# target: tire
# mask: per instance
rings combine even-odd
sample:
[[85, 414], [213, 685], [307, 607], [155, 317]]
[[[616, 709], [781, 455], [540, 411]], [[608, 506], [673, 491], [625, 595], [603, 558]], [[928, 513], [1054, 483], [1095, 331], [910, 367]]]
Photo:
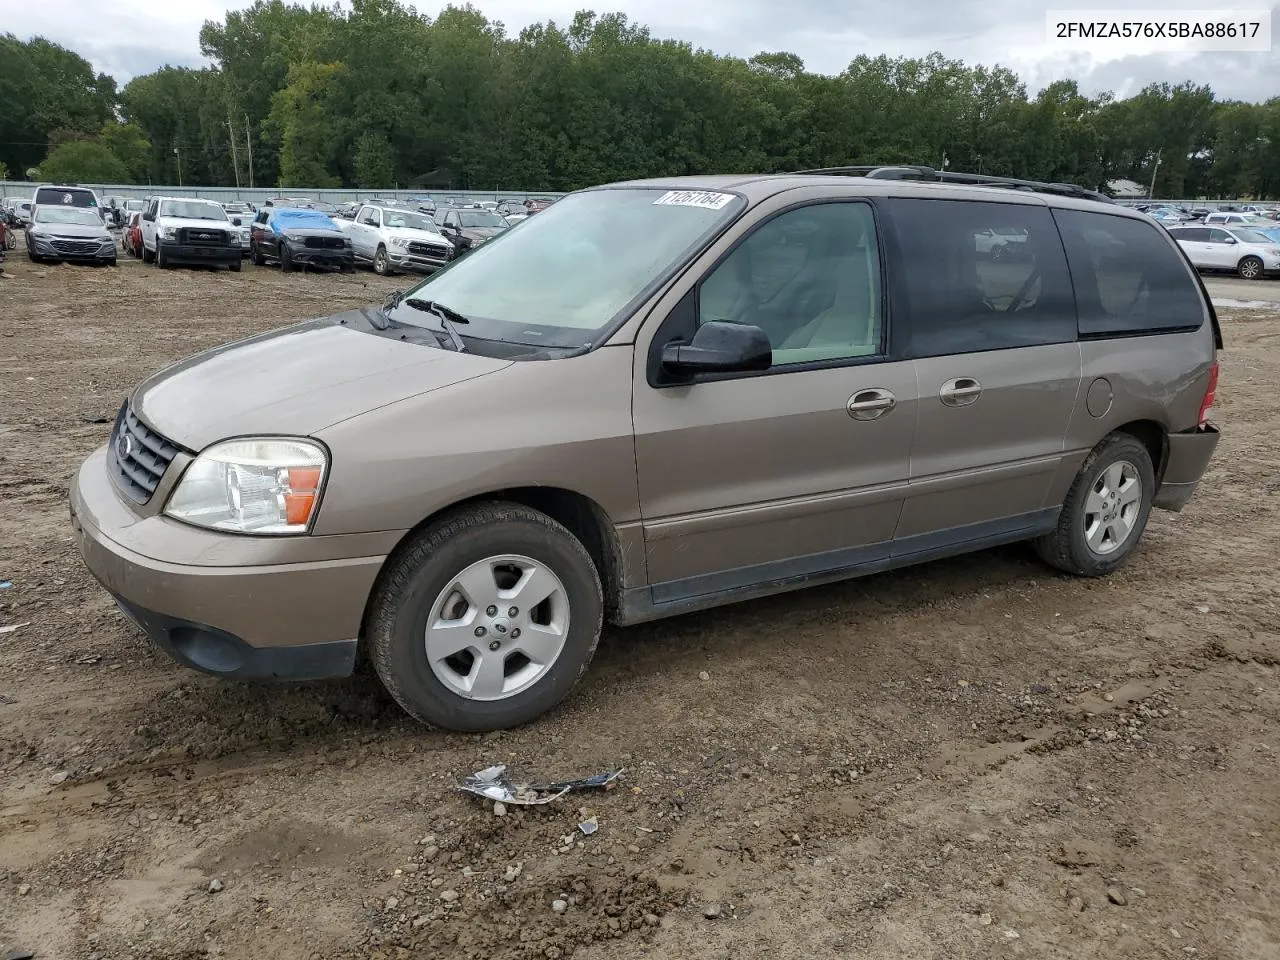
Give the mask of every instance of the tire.
[[1240, 261], [1237, 268], [1237, 273], [1242, 279], [1251, 280], [1263, 279], [1264, 264], [1260, 258], [1253, 256], [1247, 256]]
[[389, 276], [392, 272], [390, 262], [384, 245], [379, 245], [375, 254], [373, 261], [373, 268], [375, 273], [381, 276]]
[[265, 265], [266, 261], [262, 253], [260, 247], [256, 244], [252, 244], [250, 250], [250, 258], [253, 264], [260, 267]]
[[[1057, 569], [1080, 576], [1097, 577], [1109, 574], [1123, 565], [1138, 543], [1148, 521], [1155, 489], [1155, 472], [1147, 448], [1133, 436], [1117, 433], [1106, 437], [1087, 457], [1068, 492], [1055, 530], [1035, 541], [1037, 552], [1044, 561]], [[1120, 527], [1107, 524], [1108, 514], [1091, 510], [1098, 502], [1094, 495], [1102, 496], [1102, 506], [1120, 507], [1114, 522], [1127, 526], [1127, 534], [1115, 536]], [[1092, 546], [1086, 531], [1099, 522], [1111, 528], [1111, 536]], [[1127, 502], [1125, 491], [1134, 489], [1128, 484], [1137, 480], [1136, 499]], [[1133, 511], [1125, 520], [1130, 503]], [[1115, 481], [1118, 476], [1124, 479], [1118, 486]], [[1113, 499], [1107, 491], [1117, 494]]]
[[242, 266], [241, 262], [238, 258], [237, 260], [233, 262], [228, 264], [230, 271], [238, 273], [241, 272]]
[[149, 264], [155, 262], [156, 255], [154, 251], [151, 251], [146, 248], [144, 243], [141, 252], [141, 258], [144, 264]]
[[[562, 701], [583, 675], [594, 654], [601, 630], [603, 605], [599, 575], [585, 547], [565, 527], [544, 514], [518, 504], [491, 501], [459, 510], [433, 524], [389, 560], [372, 598], [365, 640], [375, 669], [389, 693], [413, 717], [428, 725], [463, 732], [482, 732], [513, 727], [533, 720]], [[466, 571], [472, 582], [493, 588], [505, 571], [502, 560], [529, 571], [540, 566], [539, 584], [554, 581], [554, 588], [530, 621], [528, 611], [495, 621], [484, 607], [478, 607], [452, 585]], [[435, 660], [428, 655], [427, 626], [433, 617], [465, 621], [458, 634], [445, 634]], [[550, 639], [545, 665], [522, 654], [517, 630], [524, 623], [528, 639]], [[482, 663], [496, 664], [501, 673], [488, 673], [490, 698], [477, 698], [462, 690], [470, 670], [479, 685]], [[568, 618], [564, 632], [527, 630], [532, 623]], [[460, 642], [475, 651], [444, 658], [443, 652]], [[477, 641], [471, 623], [485, 626], [487, 639]], [[509, 652], [493, 657], [494, 642], [505, 643]], [[499, 600], [516, 609], [520, 595]], [[501, 684], [513, 683], [511, 692], [501, 692]], [[497, 572], [485, 566], [498, 559]]]
[[279, 255], [281, 271], [287, 273], [291, 272], [295, 269], [293, 263], [292, 258], [287, 245], [281, 245]]
[[158, 269], [167, 269], [170, 265], [165, 255], [164, 249], [162, 244], [157, 242], [155, 253], [155, 263]]
[[105, 262], [107, 266], [113, 268], [117, 267], [117, 258], [113, 258]]

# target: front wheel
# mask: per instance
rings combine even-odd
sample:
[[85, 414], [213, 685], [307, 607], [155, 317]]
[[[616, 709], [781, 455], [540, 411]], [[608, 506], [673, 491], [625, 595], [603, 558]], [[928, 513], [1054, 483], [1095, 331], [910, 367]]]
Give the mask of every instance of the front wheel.
[[241, 261], [238, 259], [228, 264], [229, 270], [232, 272], [241, 272], [242, 266]]
[[280, 248], [280, 264], [282, 272], [288, 273], [294, 271], [294, 264], [288, 246], [282, 244]]
[[460, 510], [440, 520], [389, 561], [373, 597], [366, 637], [373, 665], [389, 692], [411, 716], [426, 724], [457, 731], [478, 732], [508, 728], [531, 721], [560, 702], [583, 675], [595, 651], [601, 630], [603, 603], [599, 575], [585, 547], [565, 527], [544, 514], [517, 504], [491, 501]]
[[1238, 275], [1243, 279], [1250, 280], [1260, 279], [1263, 275], [1264, 267], [1262, 260], [1254, 256], [1247, 256], [1240, 261], [1237, 268]]
[[391, 265], [385, 247], [379, 246], [374, 258], [373, 265], [375, 273], [381, 276], [388, 276], [391, 272]]
[[1155, 489], [1155, 474], [1150, 455], [1140, 440], [1126, 434], [1113, 434], [1101, 442], [1087, 457], [1067, 495], [1055, 531], [1035, 541], [1036, 549], [1043, 560], [1058, 569], [1081, 576], [1095, 577], [1109, 574], [1123, 564], [1136, 546], [1147, 524]]
[[152, 251], [147, 249], [144, 244], [141, 251], [141, 258], [144, 264], [149, 264], [155, 261], [155, 253]]
[[265, 265], [265, 259], [259, 247], [256, 243], [251, 245], [250, 252], [250, 261], [256, 266], [261, 266]]
[[155, 256], [155, 263], [158, 269], [167, 269], [170, 265], [165, 253], [163, 245], [157, 241]]

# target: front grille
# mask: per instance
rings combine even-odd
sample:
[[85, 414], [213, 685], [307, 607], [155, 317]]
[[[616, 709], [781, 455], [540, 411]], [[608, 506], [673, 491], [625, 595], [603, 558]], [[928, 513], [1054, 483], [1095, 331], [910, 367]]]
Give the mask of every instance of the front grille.
[[448, 248], [420, 241], [411, 241], [408, 245], [408, 249], [409, 253], [420, 256], [444, 259], [448, 258]]
[[56, 238], [50, 241], [52, 246], [57, 252], [70, 255], [90, 255], [95, 254], [100, 250], [101, 242], [97, 240], [63, 239]]
[[310, 236], [305, 238], [305, 245], [308, 248], [323, 249], [343, 249], [346, 244], [345, 237], [324, 237]]
[[221, 229], [209, 228], [187, 228], [178, 228], [177, 235], [179, 243], [189, 245], [226, 245], [228, 241], [226, 231]]
[[107, 456], [108, 468], [116, 484], [127, 497], [140, 504], [146, 504], [150, 499], [179, 448], [143, 423], [130, 408], [127, 401], [120, 410], [110, 437]]

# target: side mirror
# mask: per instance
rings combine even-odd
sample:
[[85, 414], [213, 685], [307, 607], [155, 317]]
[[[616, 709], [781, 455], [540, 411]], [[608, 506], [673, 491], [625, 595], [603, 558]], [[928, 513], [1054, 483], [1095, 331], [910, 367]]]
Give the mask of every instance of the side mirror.
[[768, 369], [772, 362], [772, 347], [767, 334], [760, 327], [726, 321], [711, 321], [700, 325], [691, 343], [677, 342], [666, 344], [662, 351], [662, 365], [673, 373], [688, 374], [704, 372], [752, 371]]
[[149, 212], [143, 213], [142, 219], [145, 221], [152, 222], [156, 218]]
[[1228, 236], [1225, 242], [1228, 244], [1233, 245], [1238, 243], [1238, 240], [1232, 236]]

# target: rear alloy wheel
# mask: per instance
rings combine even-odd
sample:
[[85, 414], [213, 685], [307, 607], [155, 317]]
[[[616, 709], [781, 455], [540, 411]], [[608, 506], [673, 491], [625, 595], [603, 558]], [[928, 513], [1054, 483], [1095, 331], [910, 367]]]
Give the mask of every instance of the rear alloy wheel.
[[544, 514], [516, 503], [482, 503], [453, 513], [425, 531], [389, 563], [372, 599], [366, 636], [373, 665], [391, 695], [416, 719], [431, 725], [466, 733], [509, 728], [532, 720], [562, 701], [583, 674], [595, 651], [601, 628], [603, 604], [599, 575], [583, 544], [565, 527]]
[[1264, 264], [1260, 258], [1253, 256], [1247, 256], [1239, 262], [1237, 270], [1239, 276], [1244, 279], [1249, 280], [1256, 280], [1262, 277], [1264, 269]]
[[1133, 436], [1117, 433], [1105, 438], [1087, 457], [1067, 495], [1055, 531], [1036, 541], [1036, 548], [1042, 559], [1061, 570], [1078, 575], [1094, 577], [1108, 574], [1123, 564], [1140, 539], [1148, 519], [1155, 490], [1155, 472], [1147, 448]]
[[383, 276], [389, 275], [391, 271], [390, 261], [385, 247], [380, 245], [376, 251], [373, 263], [373, 267], [376, 274]]

